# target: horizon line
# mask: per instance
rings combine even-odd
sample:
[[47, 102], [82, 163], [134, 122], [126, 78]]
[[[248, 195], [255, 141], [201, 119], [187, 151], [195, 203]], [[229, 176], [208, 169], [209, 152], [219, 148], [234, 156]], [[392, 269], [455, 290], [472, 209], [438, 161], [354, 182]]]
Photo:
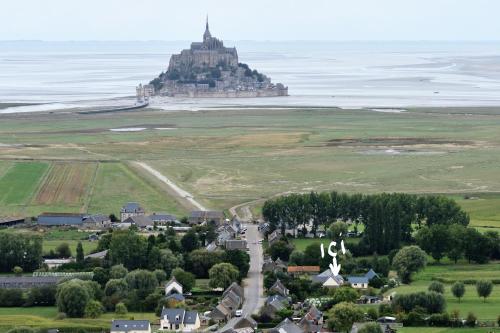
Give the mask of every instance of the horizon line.
[[[334, 39], [330, 40], [318, 39], [319, 40], [310, 39], [306, 40], [302, 39], [281, 39], [283, 40], [275, 39], [264, 40], [252, 39], [226, 39], [223, 41], [236, 42], [285, 42], [289, 43], [294, 42], [306, 42], [346, 43], [361, 42], [365, 43], [370, 42], [413, 42], [418, 43], [425, 42], [440, 43], [438, 42], [452, 43], [456, 42], [479, 43], [493, 43], [497, 42], [500, 43], [500, 39], [495, 40], [457, 39], [410, 39], [406, 40], [402, 39], [355, 39], [351, 40], [345, 39]], [[56, 39], [52, 40], [48, 39], [0, 39], [0, 43], [9, 43], [35, 42], [58, 43], [98, 42], [165, 42], [169, 43], [176, 42], [193, 42], [190, 40], [184, 39], [172, 40], [152, 39], [148, 40], [132, 39], [128, 40], [124, 39], [80, 39], [82, 40], [74, 39]]]

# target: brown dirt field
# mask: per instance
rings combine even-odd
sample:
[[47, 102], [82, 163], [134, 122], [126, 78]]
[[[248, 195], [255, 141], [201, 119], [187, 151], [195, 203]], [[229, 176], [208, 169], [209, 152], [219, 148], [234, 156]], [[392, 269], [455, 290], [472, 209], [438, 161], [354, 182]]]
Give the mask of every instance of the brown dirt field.
[[70, 204], [75, 204], [82, 203], [84, 199], [93, 177], [96, 169], [96, 163], [54, 163], [48, 175], [37, 194], [34, 201], [37, 204], [43, 204], [43, 205], [59, 203]]

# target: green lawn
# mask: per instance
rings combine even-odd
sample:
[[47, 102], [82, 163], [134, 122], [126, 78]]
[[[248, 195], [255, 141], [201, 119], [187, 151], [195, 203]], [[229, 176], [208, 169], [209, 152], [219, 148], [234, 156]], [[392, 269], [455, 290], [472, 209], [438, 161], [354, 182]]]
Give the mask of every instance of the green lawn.
[[76, 248], [79, 241], [81, 241], [84, 250], [84, 254], [88, 254], [95, 250], [97, 246], [97, 242], [91, 242], [87, 240], [90, 233], [86, 232], [81, 232], [74, 229], [49, 229], [48, 231], [42, 232], [36, 231], [32, 229], [18, 229], [9, 228], [5, 229], [1, 229], [0, 232], [5, 233], [22, 233], [35, 234], [41, 236], [43, 239], [43, 252], [47, 254], [50, 250], [54, 250], [62, 243], [68, 243], [72, 252], [72, 256], [76, 256]]
[[[414, 282], [409, 285], [404, 285], [390, 291], [395, 291], [398, 293], [409, 293], [419, 291], [425, 291], [430, 283], [433, 277], [438, 277], [458, 280], [473, 279], [480, 279], [491, 280], [500, 276], [500, 263], [491, 263], [484, 265], [467, 264], [451, 265], [432, 265], [427, 267], [421, 272], [415, 275]], [[445, 284], [445, 296], [447, 304], [447, 311], [458, 309], [462, 317], [466, 317], [469, 312], [473, 312], [477, 316], [479, 320], [488, 321], [495, 321], [500, 314], [500, 285], [494, 285], [492, 294], [485, 302], [477, 296], [475, 285], [466, 285], [466, 292], [460, 303], [451, 293], [451, 284]]]
[[[41, 179], [47, 170], [49, 165], [48, 163], [38, 162], [23, 162], [21, 163], [16, 163], [3, 173], [3, 177], [0, 178], [0, 205], [7, 206], [24, 205], [32, 197], [39, 185]], [[14, 208], [6, 208], [10, 210]]]
[[454, 199], [469, 213], [471, 220], [471, 225], [476, 227], [483, 231], [492, 230], [500, 231], [500, 194], [493, 193], [491, 194], [470, 194], [472, 199], [465, 200], [463, 196], [454, 196]]
[[[108, 330], [112, 320], [118, 317], [113, 313], [107, 313], [97, 319], [88, 319], [90, 318], [78, 319], [69, 318], [62, 320], [55, 319], [58, 312], [56, 307], [33, 307], [31, 308], [0, 308], [0, 333], [6, 332], [13, 327], [26, 326], [49, 329], [50, 328], [99, 328]], [[128, 319], [146, 319], [154, 323], [159, 320], [154, 313], [139, 313], [129, 312], [125, 318]]]
[[404, 327], [398, 330], [399, 333], [496, 333], [500, 332], [500, 328], [457, 328], [435, 327]]

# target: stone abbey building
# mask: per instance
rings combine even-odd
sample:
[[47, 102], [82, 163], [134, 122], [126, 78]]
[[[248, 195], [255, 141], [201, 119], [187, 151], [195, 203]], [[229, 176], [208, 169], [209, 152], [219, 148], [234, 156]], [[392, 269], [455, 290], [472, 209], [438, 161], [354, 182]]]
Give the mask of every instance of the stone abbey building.
[[273, 84], [271, 79], [255, 70], [251, 70], [247, 65], [239, 62], [236, 48], [225, 47], [222, 41], [212, 36], [209, 30], [208, 19], [202, 42], [192, 42], [190, 49], [182, 50], [180, 54], [175, 54], [171, 56], [168, 70], [149, 83], [154, 87], [155, 94], [174, 97], [261, 97], [288, 96], [288, 88], [281, 83]]

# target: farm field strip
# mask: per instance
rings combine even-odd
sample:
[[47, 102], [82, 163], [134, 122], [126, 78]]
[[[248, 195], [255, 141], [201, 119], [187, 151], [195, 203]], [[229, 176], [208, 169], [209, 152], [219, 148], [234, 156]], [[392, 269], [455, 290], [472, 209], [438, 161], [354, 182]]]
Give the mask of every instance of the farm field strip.
[[7, 205], [25, 205], [35, 192], [39, 184], [49, 167], [49, 164], [41, 162], [21, 162], [13, 165], [3, 176], [0, 180], [0, 203]]
[[89, 187], [92, 186], [92, 177], [96, 167], [96, 163], [53, 163], [50, 171], [44, 183], [43, 183], [34, 200], [34, 204], [39, 205], [50, 205], [55, 203], [74, 204], [83, 204]]

